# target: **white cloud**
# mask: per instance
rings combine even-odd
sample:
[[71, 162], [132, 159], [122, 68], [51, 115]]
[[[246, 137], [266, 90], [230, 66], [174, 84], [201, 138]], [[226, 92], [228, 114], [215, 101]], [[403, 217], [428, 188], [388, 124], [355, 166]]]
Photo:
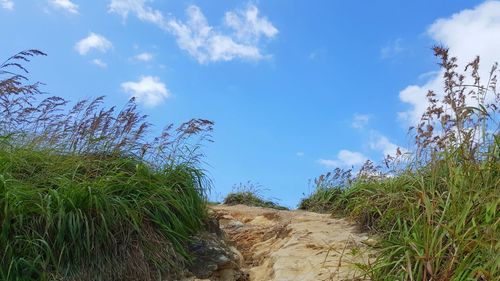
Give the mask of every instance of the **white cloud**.
[[106, 68], [107, 66], [107, 64], [101, 60], [99, 59], [95, 59], [91, 61], [93, 62], [92, 63], [101, 68]]
[[259, 40], [263, 36], [269, 38], [273, 38], [278, 34], [278, 30], [274, 27], [272, 23], [268, 21], [266, 17], [259, 17], [259, 11], [257, 7], [253, 5], [249, 5], [246, 10], [234, 11], [230, 11], [225, 13], [225, 24], [233, 29], [237, 38], [245, 42], [255, 42]]
[[388, 58], [393, 57], [400, 53], [404, 50], [402, 46], [401, 45], [402, 39], [400, 38], [397, 39], [392, 41], [382, 48], [380, 52], [383, 59], [387, 59]]
[[305, 153], [300, 151], [301, 152], [297, 152], [296, 155], [296, 156], [301, 157], [302, 157], [306, 154]]
[[368, 115], [359, 114], [355, 114], [352, 121], [351, 125], [353, 128], [360, 129], [364, 128], [366, 126], [370, 119], [370, 116]]
[[311, 60], [316, 60], [325, 57], [327, 53], [327, 49], [323, 47], [312, 50], [308, 55], [308, 58]]
[[369, 145], [371, 149], [376, 150], [382, 152], [384, 157], [388, 156], [389, 155], [394, 157], [397, 153], [398, 147], [401, 153], [403, 153], [407, 152], [407, 150], [391, 142], [387, 137], [375, 132], [372, 132]]
[[159, 26], [160, 27], [166, 29], [167, 25], [166, 21], [163, 16], [161, 12], [145, 5], [146, 0], [112, 0], [108, 7], [108, 11], [120, 15], [125, 20], [129, 14], [134, 14], [138, 18], [143, 21], [149, 22]]
[[170, 92], [169, 92], [164, 83], [162, 83], [158, 77], [148, 76], [141, 76], [138, 82], [134, 82], [130, 81], [122, 83], [121, 86], [122, 90], [127, 93], [132, 97], [136, 98], [137, 102], [142, 103], [146, 106], [151, 107], [156, 106], [162, 103], [171, 96]]
[[368, 159], [366, 156], [359, 152], [356, 152], [348, 150], [341, 150], [337, 155], [337, 159], [333, 160], [327, 159], [320, 159], [319, 158], [318, 163], [329, 168], [346, 167], [359, 166], [365, 163]]
[[[449, 47], [450, 55], [458, 57], [458, 63], [460, 70], [478, 54], [481, 58], [481, 67], [480, 74], [483, 79], [488, 78], [490, 68], [493, 63], [500, 60], [500, 1], [487, 1], [472, 9], [466, 9], [447, 18], [438, 19], [428, 28], [427, 33], [436, 43]], [[401, 91], [399, 95], [401, 101], [410, 105], [410, 109], [399, 113], [399, 117], [412, 125], [416, 124], [427, 107], [427, 100], [426, 95], [428, 90], [433, 89], [439, 98], [443, 96], [443, 85], [442, 81], [443, 72], [440, 71], [430, 76], [429, 80], [424, 85], [410, 85]]]
[[322, 159], [320, 159], [319, 158], [318, 163], [326, 167], [331, 168], [336, 168], [340, 166], [342, 166], [340, 165], [338, 160]]
[[261, 53], [258, 44], [262, 36], [269, 38], [273, 38], [278, 32], [276, 28], [266, 19], [258, 17], [258, 11], [257, 7], [250, 5], [245, 12], [227, 12], [225, 21], [226, 25], [234, 30], [233, 35], [226, 35], [220, 32], [215, 28], [209, 25], [205, 17], [198, 6], [191, 5], [186, 11], [188, 18], [187, 22], [172, 20], [168, 23], [171, 31], [177, 38], [177, 42], [180, 48], [186, 51], [201, 63], [220, 61], [228, 61], [239, 58], [239, 59], [260, 60], [268, 57]]
[[426, 80], [426, 81], [433, 78], [437, 75], [441, 73], [440, 72], [439, 70], [430, 70], [432, 71], [425, 72], [419, 75], [418, 78], [418, 79], [422, 80]]
[[90, 50], [95, 49], [102, 52], [106, 52], [108, 50], [112, 48], [112, 43], [103, 36], [98, 34], [92, 33], [90, 33], [87, 37], [81, 40], [75, 44], [75, 50], [81, 55], [86, 55]]
[[318, 53], [315, 51], [311, 51], [313, 52], [309, 53], [309, 59], [313, 60], [317, 58], [318, 57]]
[[69, 0], [49, 0], [49, 3], [55, 8], [64, 10], [70, 13], [77, 14], [78, 14], [78, 5], [75, 4]]
[[[130, 13], [143, 21], [152, 23], [175, 36], [178, 46], [192, 56], [200, 63], [204, 63], [220, 61], [228, 61], [236, 59], [259, 60], [270, 57], [263, 54], [260, 49], [261, 38], [274, 38], [278, 31], [267, 18], [259, 16], [259, 11], [257, 7], [249, 4], [245, 10], [229, 11], [225, 13], [224, 26], [216, 27], [210, 25], [199, 7], [194, 5], [189, 6], [186, 11], [187, 21], [171, 18], [167, 19], [160, 11], [147, 6], [145, 0], [112, 0], [109, 6], [109, 12], [118, 14], [125, 20]], [[223, 32], [224, 28], [231, 32]]]
[[134, 57], [135, 60], [145, 62], [151, 61], [153, 59], [153, 55], [151, 53], [143, 52], [145, 53], [141, 53], [135, 56]]
[[7, 10], [13, 10], [14, 8], [14, 2], [11, 0], [1, 0], [0, 3], [2, 7], [3, 8]]

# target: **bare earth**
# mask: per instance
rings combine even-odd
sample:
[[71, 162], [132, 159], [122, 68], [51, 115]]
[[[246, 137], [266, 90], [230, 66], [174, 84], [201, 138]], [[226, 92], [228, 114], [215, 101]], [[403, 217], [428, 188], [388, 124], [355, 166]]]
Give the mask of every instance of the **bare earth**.
[[353, 264], [358, 263], [367, 263], [369, 259], [370, 247], [366, 245], [374, 242], [367, 234], [359, 232], [356, 225], [343, 219], [336, 219], [328, 215], [302, 211], [285, 211], [240, 205], [232, 206], [219, 205], [211, 207], [215, 214], [220, 220], [221, 227], [236, 245], [236, 247], [243, 256], [243, 268], [249, 275], [249, 280], [262, 281], [284, 281], [293, 280], [308, 281], [331, 280], [365, 280]]

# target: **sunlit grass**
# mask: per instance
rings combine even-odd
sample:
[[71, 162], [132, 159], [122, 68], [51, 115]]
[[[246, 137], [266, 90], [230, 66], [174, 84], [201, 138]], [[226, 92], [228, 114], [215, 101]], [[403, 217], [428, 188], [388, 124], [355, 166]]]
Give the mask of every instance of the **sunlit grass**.
[[233, 186], [233, 191], [226, 195], [223, 201], [224, 204], [229, 205], [235, 205], [240, 204], [249, 206], [269, 208], [284, 210], [288, 210], [288, 208], [280, 205], [276, 202], [269, 199], [265, 199], [261, 193], [262, 191], [260, 185], [248, 181], [248, 182]]
[[[441, 101], [433, 92], [429, 92], [429, 107], [417, 129], [416, 140], [417, 147], [415, 153], [405, 160], [406, 166], [384, 173], [373, 174], [362, 169], [356, 178], [338, 182], [331, 179], [333, 174], [323, 176], [316, 181], [318, 189], [301, 203], [302, 208], [328, 210], [333, 213], [347, 215], [361, 223], [365, 228], [379, 234], [381, 238], [377, 249], [379, 253], [375, 262], [368, 265], [361, 265], [367, 276], [374, 280], [498, 280], [500, 276], [500, 144], [498, 112], [499, 96], [496, 91], [496, 64], [492, 69], [489, 84], [482, 86], [478, 77], [479, 58], [467, 66], [472, 71], [473, 85], [467, 85], [465, 77], [456, 72], [456, 58], [449, 58], [447, 49], [435, 48], [436, 55], [441, 58], [441, 64], [445, 71], [445, 95]], [[470, 107], [471, 99], [475, 99], [477, 106]]]
[[[19, 64], [42, 52], [31, 50], [14, 56], [0, 67], [0, 114], [0, 280], [163, 280], [178, 275], [190, 258], [184, 247], [190, 237], [202, 228], [206, 217], [206, 194], [210, 185], [199, 165], [201, 155], [197, 150], [211, 129], [212, 122], [196, 118], [174, 129], [168, 125], [159, 137], [153, 138], [146, 135], [149, 124], [144, 121], [146, 117], [138, 114], [133, 100], [121, 111], [115, 113], [113, 108], [102, 108], [102, 99], [79, 102], [67, 111], [68, 102], [58, 97], [52, 97], [39, 101], [39, 84], [26, 84], [27, 78], [12, 71], [25, 69]], [[198, 143], [191, 140], [199, 135]]]

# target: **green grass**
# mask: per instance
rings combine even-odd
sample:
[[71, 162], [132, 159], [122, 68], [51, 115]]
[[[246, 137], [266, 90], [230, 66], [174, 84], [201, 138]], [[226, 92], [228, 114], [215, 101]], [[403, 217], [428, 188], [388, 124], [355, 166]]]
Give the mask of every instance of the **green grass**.
[[337, 202], [338, 198], [342, 193], [342, 189], [333, 185], [332, 187], [319, 187], [311, 194], [306, 198], [302, 199], [299, 205], [299, 209], [311, 211], [321, 213], [327, 213], [331, 212], [332, 206]]
[[[462, 95], [467, 86], [461, 86], [453, 62], [442, 49], [437, 48], [436, 53], [443, 59], [442, 64], [449, 75], [446, 85], [455, 85], [445, 90], [447, 100], [443, 101], [455, 112], [446, 118], [436, 118], [448, 112], [439, 110], [437, 103], [430, 101], [430, 106], [423, 119], [423, 124], [433, 124], [441, 130], [429, 133], [422, 125], [416, 137], [417, 149], [411, 159], [399, 164], [399, 169], [392, 170], [385, 176], [371, 177], [361, 173], [347, 185], [337, 184], [324, 185], [324, 177], [317, 181], [318, 189], [302, 201], [301, 208], [327, 210], [335, 214], [349, 216], [382, 238], [377, 246], [378, 255], [375, 261], [367, 265], [359, 265], [371, 280], [500, 280], [500, 134], [497, 108], [489, 105], [482, 99], [478, 108], [470, 108], [463, 102]], [[486, 94], [480, 89], [490, 89], [495, 93], [495, 88], [490, 85], [485, 87], [477, 87], [480, 96]], [[472, 68], [478, 67], [473, 63]]]
[[[141, 278], [137, 273], [158, 274], [167, 275], [181, 269], [182, 262], [187, 256], [183, 247], [189, 236], [201, 228], [205, 217], [205, 206], [197, 181], [203, 177], [196, 168], [181, 165], [158, 171], [132, 159], [121, 158], [100, 160], [78, 155], [57, 155], [52, 152], [0, 147], [0, 211], [1, 224], [0, 247], [1, 257], [0, 280], [12, 280], [30, 278], [35, 281], [56, 278], [71, 278], [82, 281], [87, 276], [93, 276], [92, 280], [128, 279]], [[125, 276], [133, 271], [138, 271], [132, 276]]]
[[240, 204], [250, 206], [270, 208], [281, 210], [288, 210], [288, 208], [281, 206], [277, 203], [271, 200], [265, 199], [261, 194], [260, 186], [251, 182], [248, 182], [244, 184], [241, 183], [233, 187], [233, 192], [229, 193], [223, 200], [223, 204], [230, 205], [236, 205]]
[[0, 196], [0, 280], [165, 280], [177, 277], [191, 259], [185, 248], [191, 236], [203, 228], [206, 217], [206, 194], [210, 185], [199, 165], [201, 154], [197, 152], [200, 145], [192, 140], [196, 135], [203, 141], [211, 129], [211, 121], [196, 119], [184, 123], [172, 132], [172, 126], [167, 126], [161, 135], [155, 138], [145, 135], [149, 125], [137, 111], [133, 100], [121, 111], [115, 113], [114, 108], [101, 108], [102, 98], [79, 102], [68, 110], [66, 106], [68, 102], [58, 97], [51, 97], [40, 100], [39, 84], [26, 84], [27, 77], [13, 74], [12, 69], [26, 71], [19, 63], [29, 61], [30, 56], [44, 54], [34, 49], [15, 55], [0, 67], [0, 92]]
[[[500, 275], [500, 242], [500, 218], [499, 214], [500, 200], [500, 163], [496, 161], [488, 163], [466, 164], [458, 162], [454, 157], [447, 155], [444, 160], [415, 171], [407, 171], [395, 177], [377, 181], [358, 180], [339, 194], [338, 189], [334, 189], [334, 200], [328, 201], [331, 213], [347, 215], [358, 221], [365, 227], [381, 235], [380, 256], [375, 263], [364, 269], [373, 280], [496, 280]], [[323, 204], [324, 190], [320, 190], [308, 199], [308, 204], [314, 205], [319, 198], [318, 204]]]
[[241, 204], [249, 206], [261, 207], [268, 208], [272, 208], [282, 210], [287, 210], [289, 209], [276, 203], [270, 200], [266, 200], [253, 193], [249, 192], [233, 192], [235, 193], [230, 193], [224, 198], [223, 204], [230, 205], [236, 205]]

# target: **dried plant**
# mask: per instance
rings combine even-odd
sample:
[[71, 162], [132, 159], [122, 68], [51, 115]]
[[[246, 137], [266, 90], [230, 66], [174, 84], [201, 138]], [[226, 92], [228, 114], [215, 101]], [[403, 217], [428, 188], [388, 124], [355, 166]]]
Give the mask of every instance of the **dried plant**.
[[415, 130], [416, 150], [410, 159], [405, 159], [403, 153], [385, 159], [384, 177], [378, 177], [380, 168], [368, 162], [346, 188], [332, 180], [330, 175], [318, 177], [316, 191], [302, 201], [300, 207], [309, 210], [326, 211], [349, 216], [357, 221], [365, 228], [376, 232], [380, 238], [375, 263], [360, 266], [369, 280], [498, 280], [500, 275], [499, 259], [500, 239], [499, 193], [500, 183], [500, 123], [499, 112], [500, 96], [496, 88], [497, 82], [498, 64], [493, 64], [487, 80], [480, 80], [480, 61], [479, 56], [464, 67], [464, 73], [459, 72], [457, 59], [449, 55], [448, 48], [434, 47], [434, 53], [439, 59], [442, 70], [444, 86], [442, 92], [431, 91], [427, 92], [428, 106]]
[[335, 187], [344, 188], [350, 185], [354, 179], [352, 173], [352, 169], [343, 170], [345, 169], [336, 168], [333, 172], [328, 172], [325, 174], [319, 176], [318, 178], [314, 179], [314, 185], [318, 188], [322, 188]]
[[489, 154], [480, 148], [486, 148], [498, 137], [500, 121], [498, 117], [500, 100], [500, 96], [496, 88], [497, 82], [498, 62], [491, 67], [488, 79], [484, 85], [480, 78], [479, 73], [480, 58], [477, 57], [465, 67], [464, 72], [470, 72], [470, 78], [466, 79], [467, 75], [458, 72], [457, 57], [450, 57], [448, 49], [438, 46], [433, 49], [435, 54], [440, 60], [440, 65], [443, 69], [444, 89], [444, 95], [437, 95], [432, 89], [427, 92], [428, 106], [416, 128], [416, 134], [417, 156], [427, 157], [437, 152], [452, 148], [461, 149], [464, 158], [471, 160], [481, 160]]
[[29, 78], [16, 72], [29, 73], [20, 63], [30, 61], [30, 57], [45, 54], [36, 50], [26, 50], [11, 57], [0, 66], [0, 115], [0, 136], [9, 137], [15, 145], [26, 146], [41, 149], [51, 148], [63, 153], [76, 153], [82, 155], [91, 155], [95, 157], [123, 156], [140, 158], [157, 167], [175, 164], [181, 162], [192, 162], [197, 163], [202, 155], [199, 149], [202, 142], [211, 140], [211, 133], [213, 129], [213, 122], [205, 119], [193, 119], [182, 124], [176, 128], [171, 124], [166, 126], [160, 135], [151, 139], [148, 135], [151, 124], [147, 122], [147, 115], [143, 115], [138, 112], [137, 105], [133, 97], [120, 111], [113, 107], [108, 108], [104, 106], [104, 97], [100, 97], [90, 100], [81, 100], [68, 109], [69, 101], [60, 97], [52, 96], [41, 99], [44, 95], [40, 89], [41, 83], [27, 84]]

